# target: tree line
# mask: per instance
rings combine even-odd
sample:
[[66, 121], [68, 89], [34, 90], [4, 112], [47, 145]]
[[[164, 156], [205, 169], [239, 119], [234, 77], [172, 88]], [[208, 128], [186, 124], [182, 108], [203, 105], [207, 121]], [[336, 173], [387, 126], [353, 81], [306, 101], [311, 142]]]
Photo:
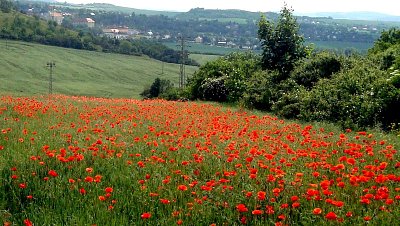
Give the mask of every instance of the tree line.
[[385, 130], [400, 129], [400, 118], [398, 114], [400, 103], [400, 30], [394, 28], [382, 32], [380, 37], [365, 56], [355, 54], [351, 55], [336, 54], [329, 52], [318, 52], [304, 45], [304, 39], [299, 33], [299, 26], [291, 8], [284, 6], [277, 21], [271, 21], [262, 16], [259, 22], [258, 36], [262, 47], [262, 55], [251, 53], [234, 53], [205, 64], [189, 79], [186, 89], [178, 90], [170, 89], [160, 96], [172, 98], [188, 98], [194, 100], [202, 100], [235, 103], [243, 107], [268, 111], [285, 118], [299, 119], [305, 121], [326, 121], [340, 124], [343, 128], [364, 129], [368, 127], [379, 127]]
[[[158, 42], [140, 39], [130, 40], [120, 40], [100, 35], [100, 31], [96, 29], [78, 28], [73, 30], [57, 24], [55, 21], [46, 21], [41, 19], [37, 16], [28, 16], [15, 11], [16, 7], [10, 1], [4, 0], [0, 0], [0, 8], [2, 13], [0, 15], [0, 38], [14, 40], [18, 40], [62, 47], [95, 51], [133, 55], [145, 55], [158, 60], [170, 63], [181, 63], [181, 52], [171, 49]], [[184, 64], [191, 65], [198, 65], [198, 63], [191, 59], [186, 59]]]

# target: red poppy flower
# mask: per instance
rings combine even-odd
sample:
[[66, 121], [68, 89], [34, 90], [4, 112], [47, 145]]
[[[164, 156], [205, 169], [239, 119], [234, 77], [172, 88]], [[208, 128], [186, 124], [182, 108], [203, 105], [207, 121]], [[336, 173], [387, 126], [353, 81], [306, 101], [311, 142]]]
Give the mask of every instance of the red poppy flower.
[[313, 210], [313, 214], [316, 215], [320, 215], [322, 213], [322, 209], [320, 208], [316, 208]]
[[141, 217], [143, 219], [149, 219], [151, 217], [151, 213], [146, 212], [142, 214]]
[[183, 185], [179, 185], [178, 188], [178, 190], [185, 191], [188, 189], [187, 186]]
[[261, 210], [253, 210], [252, 213], [254, 215], [259, 215], [263, 214], [263, 211]]
[[29, 219], [25, 219], [24, 222], [25, 226], [33, 226], [33, 224]]
[[248, 211], [247, 207], [243, 204], [238, 204], [236, 207], [236, 209], [240, 212], [247, 212]]
[[333, 212], [330, 212], [326, 214], [325, 218], [329, 220], [336, 220], [337, 219], [337, 215]]

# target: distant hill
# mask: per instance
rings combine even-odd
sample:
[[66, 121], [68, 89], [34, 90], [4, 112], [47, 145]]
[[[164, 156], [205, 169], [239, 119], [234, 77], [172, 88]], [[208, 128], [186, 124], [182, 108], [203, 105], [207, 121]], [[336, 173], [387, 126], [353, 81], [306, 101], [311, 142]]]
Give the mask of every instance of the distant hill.
[[379, 21], [400, 22], [400, 16], [395, 16], [381, 13], [371, 12], [321, 12], [317, 13], [313, 13], [301, 14], [299, 15], [304, 15], [312, 17], [330, 17], [334, 19], [339, 19], [358, 20]]

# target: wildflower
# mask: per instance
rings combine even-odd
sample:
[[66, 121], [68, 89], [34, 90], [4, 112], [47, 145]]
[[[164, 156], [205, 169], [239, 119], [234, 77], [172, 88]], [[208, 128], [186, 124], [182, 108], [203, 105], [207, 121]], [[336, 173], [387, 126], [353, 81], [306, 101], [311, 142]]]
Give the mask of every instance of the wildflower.
[[263, 214], [263, 211], [261, 210], [253, 210], [252, 213], [254, 215], [259, 215]]
[[80, 194], [85, 195], [86, 194], [86, 190], [84, 188], [80, 188], [79, 190]]
[[337, 215], [333, 212], [330, 212], [326, 214], [325, 218], [329, 220], [336, 220], [337, 219]]
[[292, 205], [293, 208], [297, 208], [300, 207], [300, 203], [298, 202], [294, 202]]
[[21, 189], [25, 189], [27, 187], [26, 183], [20, 183], [19, 186]]
[[178, 190], [185, 191], [188, 189], [187, 186], [183, 185], [179, 185], [178, 188]]
[[259, 191], [257, 194], [257, 198], [260, 200], [265, 200], [266, 198], [266, 192], [262, 191]]
[[364, 219], [366, 221], [370, 221], [372, 218], [369, 216], [365, 216]]
[[25, 226], [33, 226], [33, 224], [29, 219], [25, 219], [24, 222]]
[[58, 175], [56, 171], [54, 170], [49, 170], [48, 175], [53, 177], [57, 177]]
[[146, 212], [142, 214], [141, 217], [143, 219], [149, 219], [151, 217], [151, 213]]
[[236, 209], [240, 212], [247, 212], [248, 211], [247, 207], [243, 204], [238, 204], [236, 207]]
[[112, 193], [113, 192], [113, 188], [111, 187], [106, 187], [105, 190], [106, 193]]
[[320, 215], [322, 213], [322, 209], [320, 208], [316, 208], [313, 210], [313, 214], [316, 215]]

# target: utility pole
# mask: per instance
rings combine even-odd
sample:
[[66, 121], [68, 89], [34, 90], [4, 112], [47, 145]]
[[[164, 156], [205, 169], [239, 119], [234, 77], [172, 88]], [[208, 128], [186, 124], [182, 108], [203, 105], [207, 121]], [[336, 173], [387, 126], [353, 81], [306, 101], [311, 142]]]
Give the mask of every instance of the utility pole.
[[52, 82], [53, 78], [53, 70], [55, 66], [55, 65], [54, 61], [50, 62], [49, 63], [48, 61], [47, 66], [50, 70], [49, 81], [49, 95], [53, 94], [52, 93], [52, 88], [53, 90], [52, 84], [53, 80]]
[[180, 68], [179, 88], [184, 88], [186, 84], [185, 66], [187, 57], [188, 57], [188, 54], [185, 49], [186, 47], [186, 42], [182, 34], [180, 37], [180, 45], [178, 45], [180, 48], [181, 54], [180, 52], [181, 57]]

